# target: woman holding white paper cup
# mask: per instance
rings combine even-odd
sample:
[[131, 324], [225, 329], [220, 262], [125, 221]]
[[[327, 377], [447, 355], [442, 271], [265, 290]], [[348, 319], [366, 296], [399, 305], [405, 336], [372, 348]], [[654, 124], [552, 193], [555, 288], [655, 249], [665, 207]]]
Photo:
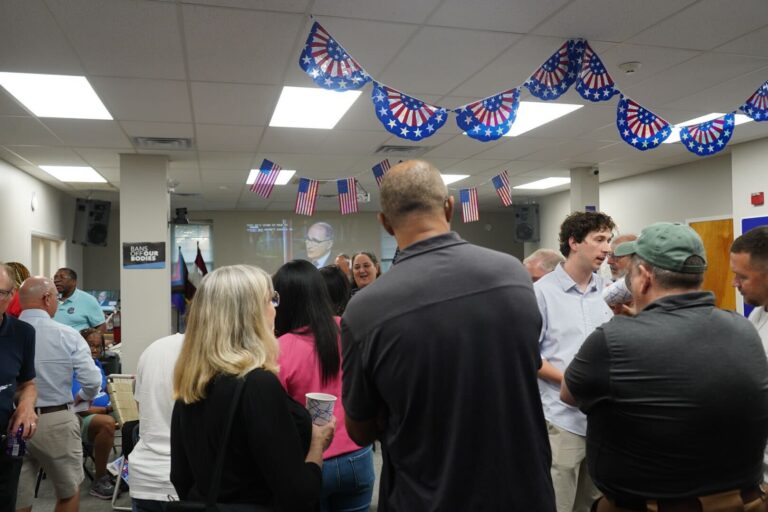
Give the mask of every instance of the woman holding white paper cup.
[[[335, 438], [324, 455], [323, 476], [323, 495], [321, 501], [321, 511], [367, 511], [370, 505], [375, 477], [371, 447], [360, 447], [349, 438], [344, 423], [344, 411], [341, 401], [341, 367], [339, 317], [335, 316], [328, 291], [320, 273], [309, 261], [295, 260], [284, 264], [273, 277], [274, 288], [280, 293], [282, 302], [275, 320], [276, 331], [279, 336], [280, 354], [278, 360], [280, 367], [279, 378], [290, 395], [298, 401], [305, 400], [316, 424], [335, 418], [337, 426]], [[333, 416], [328, 415], [332, 408]]]
[[[191, 304], [184, 343], [174, 371], [174, 395], [176, 399], [171, 426], [171, 481], [182, 500], [205, 500], [211, 483], [217, 454], [223, 450], [225, 454], [218, 503], [243, 503], [263, 505], [269, 509], [300, 511], [316, 510], [322, 489], [322, 453], [330, 444], [335, 426], [334, 421], [322, 426], [313, 426], [305, 408], [286, 394], [277, 377], [277, 343], [273, 333], [275, 315], [280, 299], [272, 288], [269, 275], [259, 268], [245, 265], [218, 268], [204, 277]], [[226, 429], [234, 390], [241, 379], [245, 381], [236, 408], [227, 446], [221, 446], [223, 433]]]

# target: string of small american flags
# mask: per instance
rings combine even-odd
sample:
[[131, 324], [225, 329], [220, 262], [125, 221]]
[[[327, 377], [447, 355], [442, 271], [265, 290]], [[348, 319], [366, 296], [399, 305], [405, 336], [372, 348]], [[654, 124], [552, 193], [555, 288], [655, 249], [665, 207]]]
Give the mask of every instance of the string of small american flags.
[[[322, 183], [335, 183], [338, 197], [340, 213], [344, 215], [358, 213], [358, 187], [357, 176], [337, 179], [328, 179], [322, 180], [300, 177], [298, 187], [294, 210], [296, 214], [310, 216], [314, 215], [317, 199], [319, 195], [319, 188]], [[507, 207], [512, 205], [510, 186], [508, 178], [508, 171], [504, 170], [499, 174], [475, 187], [458, 189], [461, 209], [461, 218], [464, 223], [479, 221], [479, 208], [477, 188], [491, 182], [503, 206]], [[265, 198], [270, 196], [275, 184], [278, 174], [283, 167], [265, 158], [254, 181], [249, 190]], [[377, 185], [381, 187], [381, 182], [391, 167], [390, 160], [386, 159], [372, 166], [371, 170]]]
[[610, 101], [617, 95], [616, 125], [620, 138], [639, 151], [657, 148], [674, 133], [679, 133], [681, 145], [696, 156], [707, 156], [723, 151], [733, 134], [738, 110], [753, 121], [768, 121], [768, 81], [764, 82], [738, 109], [690, 126], [674, 126], [620, 91], [599, 57], [586, 40], [573, 38], [565, 42], [521, 85], [459, 107], [449, 108], [429, 104], [374, 79], [317, 20], [312, 25], [298, 63], [319, 87], [340, 92], [360, 89], [370, 82], [373, 86], [371, 96], [376, 116], [387, 131], [401, 138], [416, 141], [432, 136], [445, 124], [451, 112], [465, 135], [482, 142], [497, 140], [508, 132], [515, 121], [523, 88], [533, 97], [546, 101], [556, 100], [573, 86], [582, 98], [593, 103]]

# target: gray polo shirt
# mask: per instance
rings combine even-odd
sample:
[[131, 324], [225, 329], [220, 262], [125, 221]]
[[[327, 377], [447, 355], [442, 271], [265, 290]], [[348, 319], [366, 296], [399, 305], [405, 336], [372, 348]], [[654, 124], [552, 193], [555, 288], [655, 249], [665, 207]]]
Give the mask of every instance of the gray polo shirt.
[[342, 320], [343, 372], [343, 402], [348, 418], [360, 421], [374, 419], [383, 411], [385, 428], [381, 438], [384, 456], [379, 511], [555, 510], [549, 469], [551, 457], [536, 379], [540, 361], [538, 342], [541, 320], [529, 276], [517, 258], [466, 243], [456, 233], [447, 233], [412, 244], [401, 252], [396, 266], [357, 294], [350, 302]]

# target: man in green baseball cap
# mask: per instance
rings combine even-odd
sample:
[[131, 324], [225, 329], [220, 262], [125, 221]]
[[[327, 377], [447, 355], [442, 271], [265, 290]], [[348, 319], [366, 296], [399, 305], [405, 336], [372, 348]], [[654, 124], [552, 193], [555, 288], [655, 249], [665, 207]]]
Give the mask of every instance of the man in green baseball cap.
[[587, 416], [587, 462], [591, 477], [605, 496], [596, 503], [597, 512], [636, 510], [727, 511], [762, 510], [762, 455], [768, 433], [768, 364], [759, 335], [744, 316], [717, 308], [713, 293], [700, 290], [707, 264], [705, 250], [699, 235], [685, 224], [661, 222], [644, 228], [636, 240], [617, 246], [616, 253], [632, 256], [627, 281], [639, 312], [635, 317], [616, 316], [595, 330], [586, 340], [565, 372], [561, 395], [563, 401], [578, 406]]

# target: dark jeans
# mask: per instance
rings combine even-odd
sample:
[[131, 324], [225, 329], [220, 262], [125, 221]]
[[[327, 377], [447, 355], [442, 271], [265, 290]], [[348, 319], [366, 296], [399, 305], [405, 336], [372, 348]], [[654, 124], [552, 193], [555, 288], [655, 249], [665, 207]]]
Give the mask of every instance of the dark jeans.
[[131, 498], [132, 512], [165, 512], [168, 502], [166, 501], [162, 501], [139, 499]]
[[340, 455], [323, 461], [323, 494], [321, 500], [321, 512], [344, 512], [367, 511], [370, 505], [375, 477], [372, 450], [370, 446], [356, 451]]
[[4, 451], [5, 448], [4, 443], [0, 451], [0, 512], [15, 512], [17, 490], [20, 472], [23, 458], [13, 458], [6, 455]]

